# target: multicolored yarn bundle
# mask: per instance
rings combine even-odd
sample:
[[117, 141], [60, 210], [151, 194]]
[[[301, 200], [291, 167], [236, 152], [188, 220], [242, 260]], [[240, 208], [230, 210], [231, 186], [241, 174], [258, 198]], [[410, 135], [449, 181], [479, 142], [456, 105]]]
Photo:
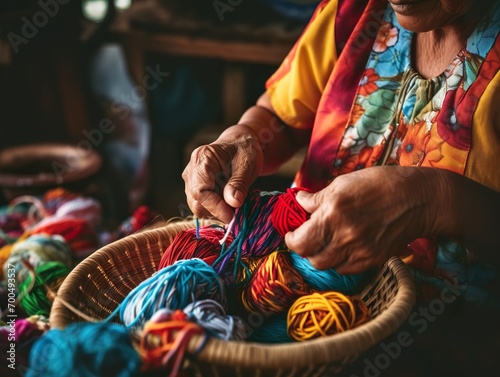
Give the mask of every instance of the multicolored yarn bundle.
[[307, 286], [302, 278], [291, 265], [290, 261], [289, 252], [276, 251], [264, 258], [264, 260], [253, 274], [250, 281], [243, 290], [241, 299], [244, 306], [250, 312], [258, 312], [265, 314], [281, 313], [287, 310], [297, 298], [311, 293], [311, 289]]
[[236, 210], [233, 220], [229, 226], [228, 231], [232, 232], [234, 240], [231, 244], [223, 247], [219, 257], [214, 264], [218, 273], [224, 271], [229, 261], [232, 260], [234, 265], [233, 277], [236, 281], [238, 268], [242, 267], [241, 262], [242, 258], [251, 257], [263, 257], [278, 249], [282, 246], [284, 239], [269, 220], [270, 215], [278, 200], [278, 192], [253, 191], [247, 198], [242, 207]]
[[174, 310], [176, 311], [160, 312], [154, 316], [145, 324], [143, 329], [139, 347], [139, 353], [144, 363], [144, 371], [169, 370], [169, 377], [175, 377], [182, 365], [183, 357], [189, 341], [193, 335], [204, 335], [203, 328], [197, 324], [189, 320], [186, 314], [181, 310]]
[[187, 315], [189, 319], [199, 324], [211, 335], [224, 340], [244, 340], [247, 336], [246, 327], [241, 318], [233, 316], [227, 315], [222, 305], [216, 301], [212, 300], [200, 300], [192, 303], [185, 307], [183, 311]]
[[140, 352], [146, 370], [170, 369], [170, 376], [176, 376], [181, 364], [182, 359], [189, 341], [193, 335], [204, 335], [206, 341], [206, 334], [225, 340], [244, 340], [247, 336], [247, 331], [244, 323], [240, 318], [226, 315], [223, 306], [214, 300], [200, 300], [190, 304], [182, 310], [175, 310], [161, 309], [145, 324], [141, 335]]
[[55, 189], [46, 193], [43, 200], [32, 196], [22, 196], [13, 200], [10, 205], [30, 204], [31, 206], [28, 216], [28, 220], [25, 225], [25, 231], [29, 231], [32, 234], [46, 234], [50, 235], [57, 234], [63, 236], [71, 246], [74, 253], [81, 259], [93, 251], [98, 247], [98, 237], [97, 230], [101, 223], [101, 206], [99, 202], [93, 198], [83, 196], [72, 193], [64, 189]]
[[9, 257], [3, 267], [4, 276], [7, 276], [7, 270], [15, 269], [15, 277], [18, 284], [23, 282], [30, 276], [31, 270], [26, 267], [26, 262], [35, 269], [48, 262], [60, 262], [68, 268], [72, 268], [73, 264], [73, 256], [70, 247], [65, 241], [63, 237], [56, 235], [51, 236], [45, 235], [33, 235], [17, 243], [13, 246]]
[[130, 333], [121, 325], [109, 323], [75, 323], [62, 330], [54, 329], [49, 331], [34, 343], [30, 357], [30, 365], [26, 377], [70, 377], [75, 376], [140, 377], [141, 359], [132, 344]]
[[73, 192], [67, 189], [62, 187], [58, 187], [50, 190], [45, 193], [42, 198], [44, 204], [44, 208], [47, 214], [51, 215], [55, 213], [63, 204], [67, 202], [75, 199], [79, 197], [79, 194]]

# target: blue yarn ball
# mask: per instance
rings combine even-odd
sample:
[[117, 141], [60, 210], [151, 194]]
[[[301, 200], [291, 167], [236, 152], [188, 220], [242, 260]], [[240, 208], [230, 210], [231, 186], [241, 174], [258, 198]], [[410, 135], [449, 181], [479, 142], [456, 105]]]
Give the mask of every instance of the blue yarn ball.
[[313, 267], [308, 259], [302, 257], [291, 250], [291, 255], [292, 265], [310, 287], [318, 291], [329, 291], [334, 290], [349, 295], [354, 294], [362, 281], [365, 277], [367, 273], [361, 273], [353, 275], [341, 275], [336, 272], [335, 269], [319, 270]]
[[30, 366], [26, 374], [27, 377], [85, 377], [89, 376], [98, 377], [136, 377], [140, 376], [141, 359], [133, 347], [129, 332], [121, 325], [109, 323], [77, 323], [68, 326], [65, 330], [54, 329], [49, 331], [35, 342], [30, 354]]
[[141, 327], [159, 310], [164, 308], [170, 310], [183, 309], [192, 302], [205, 299], [213, 299], [226, 308], [226, 298], [223, 283], [214, 269], [200, 258], [179, 261], [158, 271], [131, 291], [124, 300], [106, 320], [110, 321], [118, 312], [122, 322], [128, 327]]

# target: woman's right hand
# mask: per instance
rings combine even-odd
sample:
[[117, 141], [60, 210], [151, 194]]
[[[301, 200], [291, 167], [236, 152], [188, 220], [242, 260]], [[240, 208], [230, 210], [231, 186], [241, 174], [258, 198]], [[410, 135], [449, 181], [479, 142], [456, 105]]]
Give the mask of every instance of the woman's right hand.
[[241, 207], [248, 193], [250, 186], [261, 173], [264, 162], [263, 152], [257, 136], [251, 127], [239, 124], [231, 127], [224, 131], [216, 141], [208, 145], [202, 146], [193, 151], [190, 161], [182, 174], [185, 184], [185, 190], [189, 207], [197, 217], [203, 217], [212, 216], [226, 223], [230, 222], [234, 215], [234, 208]]

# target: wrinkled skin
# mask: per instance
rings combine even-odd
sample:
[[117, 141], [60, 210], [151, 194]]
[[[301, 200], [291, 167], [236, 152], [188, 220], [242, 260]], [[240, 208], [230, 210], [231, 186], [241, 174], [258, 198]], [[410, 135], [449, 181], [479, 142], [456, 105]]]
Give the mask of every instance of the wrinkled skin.
[[314, 266], [319, 269], [335, 268], [339, 273], [346, 274], [357, 273], [384, 262], [393, 255], [400, 255], [411, 241], [428, 232], [434, 227], [435, 211], [430, 185], [436, 180], [436, 174], [429, 169], [410, 168], [409, 167], [373, 167], [337, 177], [329, 186], [317, 193], [300, 192], [297, 196], [298, 203], [311, 214], [310, 219], [295, 231], [286, 235], [285, 241], [288, 247], [309, 259]]
[[196, 216], [201, 217], [213, 216], [229, 224], [234, 214], [233, 208], [241, 207], [248, 192], [249, 188], [261, 172], [263, 163], [263, 155], [260, 147], [253, 137], [238, 134], [229, 129], [226, 133], [221, 136], [218, 140], [211, 144], [199, 147], [193, 152], [189, 163], [183, 172], [182, 176], [186, 183], [186, 194], [188, 205]]

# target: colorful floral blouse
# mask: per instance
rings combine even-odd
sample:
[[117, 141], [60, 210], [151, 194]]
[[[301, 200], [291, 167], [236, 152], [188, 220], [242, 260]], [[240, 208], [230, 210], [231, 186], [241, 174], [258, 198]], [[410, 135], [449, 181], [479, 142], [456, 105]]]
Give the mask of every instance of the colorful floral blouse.
[[[355, 170], [377, 165], [425, 166], [446, 169], [466, 176], [500, 192], [500, 37], [500, 6], [498, 2], [479, 24], [455, 58], [445, 71], [433, 79], [425, 79], [412, 68], [411, 50], [413, 33], [404, 29], [399, 25], [392, 9], [385, 0], [354, 1], [342, 0], [326, 0], [321, 3], [304, 33], [277, 71], [267, 82], [267, 90], [276, 113], [288, 124], [294, 127], [313, 130], [306, 159], [295, 178], [295, 184], [316, 191], [322, 189], [338, 176]], [[453, 280], [459, 285], [470, 285], [465, 274], [458, 274], [456, 265], [465, 266], [468, 259], [466, 249], [446, 239], [419, 239], [410, 245], [412, 255], [409, 260], [418, 269], [432, 275], [416, 273], [421, 279], [436, 282], [435, 276]]]

